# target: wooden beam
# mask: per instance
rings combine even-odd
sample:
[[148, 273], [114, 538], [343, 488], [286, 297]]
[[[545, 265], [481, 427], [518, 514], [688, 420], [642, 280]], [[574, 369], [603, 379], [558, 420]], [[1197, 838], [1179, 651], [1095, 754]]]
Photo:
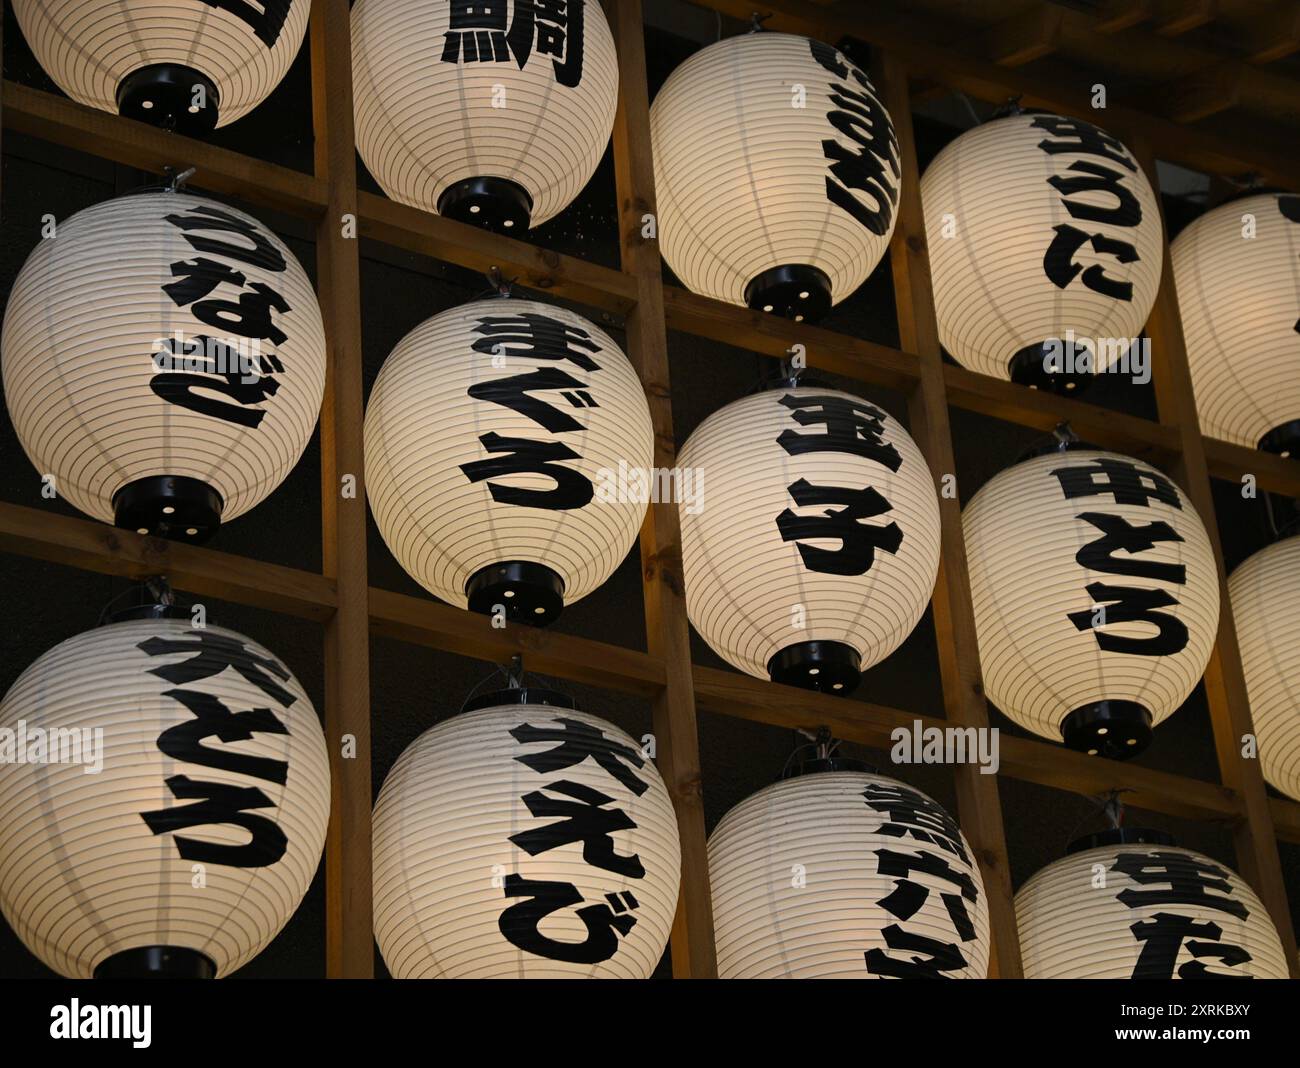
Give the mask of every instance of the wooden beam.
[[1243, 40], [1244, 57], [1248, 63], [1262, 65], [1274, 62], [1300, 50], [1300, 3], [1295, 0], [1280, 0], [1271, 10], [1267, 11], [1246, 27]]
[[1153, 22], [1156, 32], [1162, 36], [1169, 37], [1180, 36], [1209, 23], [1218, 16], [1218, 0], [1157, 0]]
[[1117, 33], [1149, 20], [1155, 14], [1155, 0], [1103, 0], [1092, 16], [1096, 32], [1106, 35]]
[[1161, 87], [1155, 91], [1162, 114], [1178, 123], [1192, 123], [1238, 106], [1241, 102], [1243, 84], [1247, 69], [1239, 63], [1229, 62], [1206, 67]]
[[997, 23], [981, 34], [974, 48], [1000, 67], [1011, 68], [1022, 66], [1055, 51], [1059, 45], [1062, 22], [1062, 11], [1050, 4], [1040, 4]]

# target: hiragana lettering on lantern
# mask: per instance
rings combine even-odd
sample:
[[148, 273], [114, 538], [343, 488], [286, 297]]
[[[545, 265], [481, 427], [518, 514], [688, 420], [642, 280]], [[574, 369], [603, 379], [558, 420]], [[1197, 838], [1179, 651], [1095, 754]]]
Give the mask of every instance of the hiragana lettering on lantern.
[[237, 867], [262, 867], [274, 864], [282, 858], [287, 848], [287, 839], [282, 829], [270, 818], [247, 811], [251, 809], [274, 808], [274, 802], [256, 787], [239, 787], [229, 784], [195, 781], [184, 775], [173, 775], [165, 783], [175, 799], [193, 801], [191, 804], [170, 806], [140, 815], [155, 836], [199, 826], [233, 825], [250, 834], [250, 841], [242, 844], [215, 843], [173, 834], [179, 857], [192, 862]]
[[[631, 878], [644, 878], [645, 870], [638, 854], [622, 855], [616, 852], [612, 835], [615, 831], [634, 829], [637, 825], [621, 809], [602, 807], [613, 803], [613, 798], [591, 787], [568, 780], [558, 780], [539, 790], [525, 794], [522, 799], [534, 817], [561, 817], [562, 821], [511, 835], [509, 840], [533, 857], [573, 842], [581, 842], [583, 859], [589, 864]], [[548, 797], [545, 791], [571, 798], [567, 801]]]
[[595, 964], [607, 960], [617, 952], [620, 936], [627, 937], [638, 920], [628, 912], [640, 906], [631, 892], [605, 895], [606, 901], [576, 909], [576, 915], [586, 928], [587, 937], [582, 942], [566, 942], [540, 933], [540, 923], [553, 913], [582, 903], [584, 899], [572, 884], [558, 881], [529, 880], [512, 873], [504, 879], [504, 895], [508, 898], [522, 897], [527, 899], [504, 909], [498, 921], [499, 930], [509, 942], [524, 951], [548, 959], [583, 964]]
[[274, 680], [287, 681], [291, 676], [287, 669], [272, 657], [262, 657], [252, 652], [240, 639], [208, 630], [192, 630], [179, 637], [153, 636], [139, 643], [137, 647], [150, 657], [181, 653], [194, 654], [183, 661], [150, 668], [150, 672], [173, 684], [186, 685], [218, 674], [227, 668], [232, 668], [245, 679], [284, 707], [290, 706], [297, 698]]
[[649, 783], [636, 776], [631, 769], [644, 767], [645, 760], [637, 749], [608, 738], [600, 728], [570, 717], [558, 716], [554, 722], [560, 725], [538, 727], [525, 723], [511, 730], [510, 734], [520, 743], [559, 742], [556, 746], [544, 752], [518, 755], [513, 759], [542, 774], [568, 769], [590, 758], [612, 777], [639, 796], [649, 788]]
[[560, 442], [546, 442], [503, 436], [494, 431], [480, 436], [479, 440], [489, 453], [504, 454], [459, 465], [461, 469], [472, 482], [523, 473], [533, 473], [547, 476], [556, 484], [547, 490], [489, 482], [489, 489], [494, 501], [504, 504], [558, 510], [580, 508], [589, 503], [594, 495], [593, 482], [580, 472], [553, 461], [581, 458], [579, 454]]
[[1172, 979], [1179, 951], [1185, 947], [1194, 959], [1186, 962], [1177, 969], [1179, 978], [1191, 980], [1220, 978], [1251, 979], [1250, 975], [1232, 971], [1211, 971], [1202, 958], [1213, 959], [1230, 968], [1249, 962], [1253, 958], [1243, 947], [1221, 942], [1223, 932], [1220, 926], [1210, 921], [1201, 921], [1185, 915], [1161, 912], [1146, 920], [1135, 922], [1130, 928], [1134, 936], [1143, 945], [1131, 976], [1135, 979]]
[[[1189, 635], [1186, 625], [1177, 617], [1155, 609], [1178, 606], [1178, 600], [1164, 590], [1120, 586], [1093, 581], [1085, 588], [1096, 605], [1106, 605], [1101, 620], [1096, 620], [1095, 609], [1085, 609], [1067, 614], [1078, 631], [1092, 630], [1098, 647], [1104, 650], [1133, 655], [1152, 656], [1174, 655], [1186, 647]], [[1112, 633], [1104, 628], [1112, 624], [1144, 622], [1155, 628], [1156, 633], [1146, 637], [1134, 637]]]
[[257, 6], [247, 0], [202, 0], [209, 6], [227, 11], [247, 24], [268, 49], [273, 47], [279, 39], [293, 0], [261, 0]]
[[579, 408], [599, 406], [586, 390], [584, 382], [558, 368], [548, 367], [531, 372], [473, 384], [467, 391], [472, 398], [498, 404], [517, 412], [553, 433], [582, 430], [582, 424], [565, 412], [529, 394], [534, 391], [559, 391], [572, 407]]
[[876, 948], [865, 952], [866, 969], [871, 974], [902, 979], [939, 979], [948, 977], [945, 973], [959, 971], [968, 964], [958, 945], [906, 930], [896, 924], [890, 924], [881, 931], [888, 948], [908, 955], [904, 958], [892, 956], [886, 951]]
[[1186, 567], [1182, 564], [1136, 559], [1135, 554], [1153, 549], [1158, 542], [1184, 542], [1183, 538], [1166, 522], [1158, 521], [1142, 524], [1133, 524], [1121, 516], [1104, 513], [1084, 512], [1075, 517], [1091, 524], [1104, 534], [1077, 550], [1076, 559], [1081, 566], [1094, 571], [1150, 578], [1182, 584], [1186, 583]]

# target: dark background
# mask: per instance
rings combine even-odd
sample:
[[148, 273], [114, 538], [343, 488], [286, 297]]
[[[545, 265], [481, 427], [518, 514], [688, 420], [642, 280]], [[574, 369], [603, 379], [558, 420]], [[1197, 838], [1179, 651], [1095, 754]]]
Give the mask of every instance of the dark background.
[[[158, 178], [6, 131], [3, 141], [3, 208], [0, 238], [0, 293], [4, 297], [39, 236], [42, 214], [63, 218]], [[6, 689], [33, 660], [60, 641], [95, 625], [104, 604], [129, 589], [126, 581], [0, 553], [0, 690]], [[432, 722], [457, 710], [468, 691], [494, 672], [494, 665], [393, 641], [372, 638], [372, 769], [375, 794], [401, 751]], [[465, 269], [363, 241], [361, 268], [366, 391], [397, 341], [424, 318], [482, 295], [487, 280]], [[224, 529], [209, 543], [214, 549], [314, 571], [321, 567], [319, 441], [315, 438], [295, 470], [268, 500]], [[789, 731], [701, 712], [699, 736], [708, 829], [735, 803], [774, 780], [796, 741]], [[676, 332], [669, 336], [675, 430], [679, 445], [708, 414], [747, 391], [775, 365], [768, 358]], [[1102, 825], [1094, 800], [1002, 777], [999, 784], [1015, 885], [1062, 853], [1074, 833]], [[312, 145], [308, 50], [304, 48], [286, 80], [258, 110], [212, 137], [215, 143], [291, 168], [311, 170]], [[855, 698], [943, 717], [933, 623], [929, 611], [901, 648], [867, 674]], [[527, 235], [537, 245], [618, 267], [613, 166], [609, 153], [582, 196], [561, 215]], [[323, 627], [294, 617], [208, 600], [209, 619], [265, 643], [294, 671], [319, 709], [323, 701]], [[636, 549], [602, 588], [566, 610], [554, 629], [643, 650], [645, 646], [638, 553]], [[955, 409], [951, 413], [961, 496], [968, 501], [983, 483], [1043, 437], [1036, 432]], [[275, 942], [238, 973], [238, 977], [322, 977], [324, 973], [324, 891], [320, 872], [302, 904]], [[1175, 717], [1162, 724], [1138, 764], [1217, 782], [1212, 730], [1200, 686]], [[888, 262], [821, 324], [834, 331], [887, 344], [899, 344]], [[1229, 569], [1272, 539], [1262, 500], [1243, 500], [1237, 485], [1215, 483], [1216, 505]], [[0, 410], [0, 500], [77, 515], [66, 503], [41, 499], [39, 477], [26, 458], [5, 412]], [[1233, 866], [1231, 834], [1222, 827], [1133, 810], [1126, 822], [1168, 829], [1184, 844]], [[639, 736], [651, 729], [648, 701], [560, 682], [585, 707]], [[955, 814], [956, 800], [949, 768], [919, 765], [892, 770], [887, 754], [846, 745], [843, 749], [922, 789]], [[28, 50], [10, 9], [5, 4], [4, 77], [57, 93]], [[648, 27], [647, 52], [651, 93], [701, 43]], [[1154, 419], [1153, 390], [1103, 375], [1086, 400]], [[368, 553], [370, 584], [427, 598], [391, 557], [371, 520]], [[241, 205], [277, 231], [314, 277], [312, 229], [301, 220]], [[0, 977], [51, 976], [0, 920]], [[921, 167], [965, 127], [918, 115], [916, 128]], [[831, 378], [836, 386], [867, 396], [907, 424], [903, 395]], [[1300, 847], [1280, 845], [1295, 923], [1300, 927]], [[1164, 197], [1173, 233], [1205, 207], [1196, 196]], [[692, 631], [693, 660], [709, 667], [727, 668]], [[621, 323], [602, 312], [578, 308], [622, 342]], [[1013, 735], [1025, 733], [994, 711], [993, 723]], [[363, 189], [379, 189], [357, 160]], [[203, 192], [201, 172], [190, 187]], [[376, 951], [377, 975], [387, 975]], [[740, 27], [723, 19], [723, 33]]]

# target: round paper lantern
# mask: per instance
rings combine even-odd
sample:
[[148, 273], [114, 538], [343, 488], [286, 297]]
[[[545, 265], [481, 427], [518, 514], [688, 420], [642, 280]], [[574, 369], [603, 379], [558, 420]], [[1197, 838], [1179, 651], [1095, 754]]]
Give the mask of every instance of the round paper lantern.
[[617, 107], [618, 67], [612, 36], [598, 0], [499, 0], [474, 4], [420, 0], [357, 0], [351, 11], [353, 70], [357, 148], [366, 166], [387, 195], [394, 200], [499, 232], [520, 232], [541, 224], [561, 211], [581, 192], [605, 153]]
[[1121, 142], [1084, 120], [1043, 113], [1022, 113], [996, 119], [968, 131], [944, 148], [928, 167], [920, 183], [940, 342], [961, 365], [984, 374], [1066, 393], [1088, 384], [1093, 374], [1119, 363], [1119, 369], [1130, 371], [1128, 345], [1139, 337], [1156, 296], [1163, 260], [1163, 230], [1158, 201], [1142, 169]]
[[1190, 501], [1164, 473], [1130, 457], [1084, 447], [1039, 455], [998, 474], [977, 493], [962, 515], [985, 691], [989, 699], [1019, 726], [1082, 751], [1122, 759], [1140, 753], [1150, 741], [1151, 729], [1176, 711], [1202, 676], [1216, 637], [1219, 608], [1217, 569], [1207, 534]]
[[833, 389], [785, 384], [735, 401], [707, 418], [689, 438], [678, 459], [704, 489], [702, 501], [679, 503], [687, 608], [691, 622], [718, 655], [749, 675], [834, 693], [849, 693], [862, 672], [887, 656], [907, 637], [925, 610], [935, 583], [940, 549], [940, 520], [932, 475], [913, 441], [897, 421], [865, 399]]
[[814, 320], [850, 294], [866, 279], [885, 253], [895, 223], [900, 174], [897, 143], [891, 121], [865, 74], [834, 47], [803, 37], [759, 31], [722, 40], [694, 54], [673, 72], [654, 100], [650, 115], [661, 253], [677, 276], [692, 292], [796, 319]]
[[1039, 871], [1018, 892], [1015, 902], [1024, 973], [1027, 979], [1152, 979], [1287, 978], [1288, 970], [1280, 940], [1268, 913], [1251, 888], [1234, 872], [1210, 858], [1175, 845], [1171, 837], [1158, 831], [1118, 828], [1073, 842], [1067, 856]]
[[680, 852], [674, 808], [658, 772], [633, 739], [606, 721], [577, 710], [570, 699], [552, 691], [522, 688], [482, 695], [460, 713], [428, 729], [404, 752], [383, 784], [374, 812], [374, 894], [376, 939], [390, 972], [397, 978], [649, 978], [663, 955], [675, 912], [680, 876]]
[[1171, 245], [1171, 257], [1200, 424], [1205, 435], [1287, 456], [1300, 456], [1300, 269], [1300, 196], [1272, 193], [1236, 198], [1189, 223]]
[[953, 819], [928, 796], [902, 783], [868, 771], [832, 770], [799, 775], [760, 790], [727, 813], [707, 841], [719, 977], [724, 978], [985, 978], [990, 952], [989, 923], [981, 876], [969, 846]]
[[101, 110], [122, 114], [195, 137], [238, 119], [261, 103], [282, 80], [299, 50], [308, 20], [310, 0], [263, 0], [262, 4], [239, 0], [14, 0], [14, 9], [25, 38], [46, 73], [74, 100]]
[[593, 591], [620, 565], [639, 532], [649, 496], [629, 490], [619, 472], [649, 472], [653, 461], [653, 435], [647, 401], [635, 371], [615, 342], [595, 325], [566, 309], [525, 300], [493, 298], [447, 310], [425, 321], [399, 343], [382, 368], [369, 399], [365, 422], [367, 496], [377, 524], [392, 554], [420, 584], [451, 604], [536, 624], [552, 622], [563, 607]]
[[66, 640], [33, 662], [0, 702], [0, 812], [0, 910], [29, 950], [60, 975], [74, 978], [156, 976], [223, 977], [242, 966], [268, 945], [301, 902], [320, 861], [330, 809], [330, 773], [324, 735], [312, 705], [300, 684], [272, 653], [240, 634], [210, 625], [198, 630], [179, 618], [143, 618], [109, 624]]
[[1292, 536], [1264, 548], [1237, 567], [1229, 578], [1228, 587], [1247, 686], [1251, 715], [1264, 777], [1273, 787], [1300, 801], [1300, 658], [1296, 657], [1300, 639], [1300, 537]]
[[143, 532], [198, 542], [269, 495], [292, 469], [313, 433], [324, 391], [326, 354], [321, 312], [304, 269], [280, 240], [255, 219], [226, 205], [176, 191], [130, 195], [89, 207], [64, 222], [30, 254], [10, 292], [1, 341], [5, 397], [17, 434], [34, 466], [73, 506], [98, 519]]

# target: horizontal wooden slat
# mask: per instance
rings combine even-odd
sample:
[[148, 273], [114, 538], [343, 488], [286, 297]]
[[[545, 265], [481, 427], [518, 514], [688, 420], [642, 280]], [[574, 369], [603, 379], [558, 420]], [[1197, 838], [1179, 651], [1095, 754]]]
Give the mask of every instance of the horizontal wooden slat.
[[1255, 477], [1258, 489], [1300, 498], [1300, 458], [1285, 458], [1258, 450], [1206, 437], [1204, 443], [1208, 468], [1211, 477], [1239, 483], [1243, 475], [1250, 474]]

